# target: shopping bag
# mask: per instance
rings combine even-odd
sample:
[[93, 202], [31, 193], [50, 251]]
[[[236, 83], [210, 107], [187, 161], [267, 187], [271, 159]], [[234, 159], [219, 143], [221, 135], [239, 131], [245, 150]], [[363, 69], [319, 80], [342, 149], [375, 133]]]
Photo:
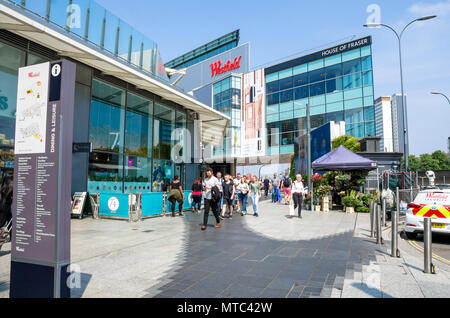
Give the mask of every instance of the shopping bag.
[[293, 202], [291, 200], [291, 203], [289, 205], [289, 213], [291, 217], [295, 216], [295, 207]]

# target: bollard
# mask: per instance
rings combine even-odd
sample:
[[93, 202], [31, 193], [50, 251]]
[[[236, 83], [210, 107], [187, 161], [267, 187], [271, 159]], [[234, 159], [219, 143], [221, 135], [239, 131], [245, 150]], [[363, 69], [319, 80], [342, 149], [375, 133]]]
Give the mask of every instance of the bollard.
[[370, 204], [370, 220], [371, 234], [371, 238], [374, 238], [374, 208], [375, 204], [376, 203], [372, 202]]
[[382, 226], [385, 227], [387, 226], [386, 221], [386, 207], [387, 203], [385, 198], [382, 203], [383, 203], [382, 208], [383, 208], [382, 213]]
[[398, 249], [398, 211], [393, 210], [392, 212], [391, 219], [392, 227], [391, 232], [392, 236], [391, 241], [391, 257], [395, 258], [399, 258], [400, 257], [400, 253]]
[[381, 215], [381, 207], [380, 205], [376, 205], [376, 215], [375, 213], [376, 221], [376, 238], [377, 244], [383, 244], [382, 236], [382, 232]]
[[430, 274], [431, 273], [435, 273], [434, 265], [432, 263], [432, 219], [430, 218], [424, 218], [424, 273]]

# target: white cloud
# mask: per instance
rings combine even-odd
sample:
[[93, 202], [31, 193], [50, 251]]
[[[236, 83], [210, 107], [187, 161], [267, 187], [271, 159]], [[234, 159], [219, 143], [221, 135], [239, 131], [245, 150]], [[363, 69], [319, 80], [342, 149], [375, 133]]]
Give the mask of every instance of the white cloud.
[[409, 12], [414, 14], [425, 15], [430, 15], [435, 14], [440, 16], [444, 16], [448, 14], [450, 14], [450, 0], [447, 0], [449, 1], [445, 1], [431, 4], [426, 4], [421, 2], [413, 5], [408, 9]]

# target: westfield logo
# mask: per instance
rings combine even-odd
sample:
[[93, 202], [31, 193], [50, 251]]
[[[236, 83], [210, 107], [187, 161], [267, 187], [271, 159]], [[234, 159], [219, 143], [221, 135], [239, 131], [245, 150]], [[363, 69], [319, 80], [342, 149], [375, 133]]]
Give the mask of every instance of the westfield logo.
[[240, 64], [242, 56], [238, 57], [240, 58], [235, 58], [233, 62], [230, 60], [224, 65], [222, 67], [222, 62], [220, 61], [215, 62], [210, 65], [211, 67], [211, 73], [212, 73], [211, 77], [217, 76], [231, 71], [240, 68]]

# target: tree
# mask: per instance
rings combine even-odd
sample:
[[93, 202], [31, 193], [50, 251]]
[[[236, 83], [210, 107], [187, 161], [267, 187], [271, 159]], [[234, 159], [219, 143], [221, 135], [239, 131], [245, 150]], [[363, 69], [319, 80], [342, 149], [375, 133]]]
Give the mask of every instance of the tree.
[[295, 154], [291, 154], [291, 158], [290, 173], [289, 175], [290, 177], [293, 181], [296, 180], [296, 175], [295, 158]]
[[[439, 150], [431, 154], [423, 154], [418, 157], [414, 155], [409, 155], [409, 171], [418, 171], [422, 172], [431, 170], [434, 171], [446, 170], [450, 170], [450, 161], [445, 152]], [[405, 166], [404, 161], [402, 158], [402, 164], [403, 170]]]
[[352, 136], [347, 135], [343, 135], [345, 136], [338, 137], [333, 140], [332, 144], [333, 150], [339, 148], [337, 147], [343, 146], [349, 150], [355, 153], [359, 152], [361, 147], [360, 142], [360, 140]]
[[440, 170], [450, 170], [450, 161], [448, 157], [444, 151], [438, 150], [431, 155], [431, 156], [433, 159], [438, 161], [439, 163]]

